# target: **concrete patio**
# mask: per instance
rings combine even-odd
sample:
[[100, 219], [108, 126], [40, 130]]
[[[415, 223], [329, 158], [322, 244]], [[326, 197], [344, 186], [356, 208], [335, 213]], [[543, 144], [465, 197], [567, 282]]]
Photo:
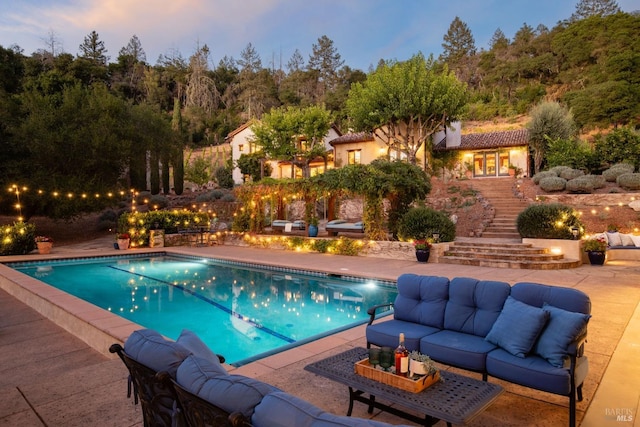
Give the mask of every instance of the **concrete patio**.
[[[586, 352], [590, 361], [590, 371], [584, 386], [584, 401], [578, 404], [578, 419], [581, 426], [639, 426], [638, 409], [640, 400], [640, 262], [613, 262], [601, 267], [584, 266], [568, 270], [518, 270], [417, 263], [413, 261], [289, 252], [228, 246], [164, 248], [172, 252], [255, 262], [359, 276], [395, 280], [399, 274], [407, 272], [452, 277], [463, 276], [512, 282], [529, 281], [576, 288], [585, 292], [591, 297], [593, 309]], [[16, 294], [24, 300], [24, 292], [15, 290], [6, 277], [13, 275], [0, 265], [0, 361], [0, 426], [142, 426], [142, 415], [139, 407], [126, 397], [127, 373], [120, 360], [109, 357], [106, 346], [93, 344], [98, 350], [75, 336], [87, 335], [73, 328], [67, 331], [11, 295]], [[363, 325], [238, 368], [233, 372], [259, 378], [335, 414], [345, 414], [348, 401], [348, 389], [302, 369], [309, 363], [353, 346], [365, 346]], [[470, 424], [476, 426], [563, 426], [568, 425], [568, 399], [501, 382], [507, 392]], [[109, 248], [112, 243], [100, 240], [70, 247], [56, 247], [49, 258], [122, 254]], [[101, 325], [114, 342], [124, 337], [135, 325], [123, 325], [109, 317], [92, 323]], [[404, 421], [392, 415], [374, 412], [374, 419], [400, 425]], [[368, 417], [365, 406], [356, 404], [353, 416]], [[0, 257], [0, 262], [8, 262], [19, 257]], [[465, 375], [480, 377], [475, 374], [461, 371]], [[89, 316], [100, 317], [93, 310]]]

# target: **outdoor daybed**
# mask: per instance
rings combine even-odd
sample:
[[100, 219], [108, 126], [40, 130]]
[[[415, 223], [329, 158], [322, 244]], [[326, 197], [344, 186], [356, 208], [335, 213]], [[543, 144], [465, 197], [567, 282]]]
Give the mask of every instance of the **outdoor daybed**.
[[306, 225], [305, 221], [301, 220], [292, 221], [286, 220], [274, 220], [271, 224], [272, 230], [282, 232], [290, 232], [294, 230], [306, 230]]
[[[570, 426], [576, 426], [576, 401], [582, 400], [582, 386], [588, 371], [588, 359], [583, 353], [591, 307], [590, 298], [580, 290], [525, 282], [511, 286], [505, 282], [460, 277], [451, 279], [444, 277], [404, 274], [399, 277], [397, 284], [398, 294], [394, 303], [372, 307], [368, 311], [371, 317], [366, 330], [367, 345], [397, 346], [399, 333], [405, 333], [405, 345], [409, 351], [416, 350], [428, 355], [435, 361], [482, 374], [485, 381], [490, 376], [527, 387], [569, 397], [570, 401], [569, 414]], [[374, 323], [377, 311], [386, 306], [393, 306], [393, 319]]]
[[604, 232], [594, 237], [603, 236], [607, 242], [608, 246], [607, 251], [607, 260], [611, 261], [618, 260], [623, 260], [640, 261], [640, 236], [616, 232]]
[[246, 376], [229, 374], [220, 362], [224, 359], [215, 354], [192, 332], [183, 330], [176, 342], [167, 340], [154, 330], [144, 329], [133, 332], [123, 347], [119, 344], [113, 344], [109, 350], [119, 355], [130, 373], [128, 392], [130, 397], [132, 382], [135, 402], [141, 401], [145, 426], [194, 426], [275, 427], [320, 425], [324, 427], [388, 427], [390, 424], [354, 417], [338, 416], [324, 411], [305, 401], [268, 384]]
[[364, 233], [364, 225], [363, 221], [353, 222], [348, 222], [345, 220], [339, 219], [334, 220], [330, 221], [326, 224], [326, 230], [330, 236], [337, 236], [339, 232]]

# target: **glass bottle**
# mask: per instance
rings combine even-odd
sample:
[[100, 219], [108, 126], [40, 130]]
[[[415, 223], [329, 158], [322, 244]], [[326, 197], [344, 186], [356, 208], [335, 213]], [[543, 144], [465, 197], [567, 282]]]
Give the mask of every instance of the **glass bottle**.
[[409, 368], [409, 353], [405, 346], [405, 340], [404, 333], [400, 333], [399, 338], [399, 345], [395, 351], [395, 364], [396, 374], [402, 376], [407, 377]]

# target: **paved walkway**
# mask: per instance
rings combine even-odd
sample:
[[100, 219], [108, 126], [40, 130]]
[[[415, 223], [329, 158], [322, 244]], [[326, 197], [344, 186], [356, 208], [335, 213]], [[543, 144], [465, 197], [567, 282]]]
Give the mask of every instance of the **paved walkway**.
[[[419, 264], [413, 261], [338, 256], [222, 246], [203, 248], [170, 248], [177, 252], [287, 266], [393, 280], [403, 272], [452, 277], [460, 276], [502, 280], [509, 282], [530, 281], [578, 288], [590, 295], [593, 307], [586, 352], [590, 361], [590, 371], [584, 386], [585, 400], [578, 404], [578, 418], [582, 426], [639, 426], [638, 413], [640, 392], [640, 263], [617, 262], [601, 267], [583, 266], [576, 269], [552, 271], [516, 270], [434, 264]], [[141, 409], [126, 398], [126, 370], [119, 360], [107, 357], [105, 345], [97, 351], [75, 336], [87, 336], [80, 325], [72, 334], [4, 291], [0, 290], [0, 426], [142, 426]], [[238, 368], [234, 372], [259, 378], [337, 414], [345, 414], [348, 395], [346, 388], [302, 370], [306, 364], [356, 345], [364, 346], [364, 327], [360, 326]], [[536, 426], [564, 426], [568, 424], [568, 399], [501, 382], [507, 391], [471, 425], [478, 426], [515, 425]], [[110, 247], [111, 241], [100, 240], [70, 247], [55, 247], [51, 257], [88, 256], [115, 253]], [[375, 412], [374, 419], [398, 424], [403, 421], [388, 414]], [[367, 416], [364, 405], [356, 405], [353, 416]], [[0, 271], [0, 287], [6, 289], [6, 271]], [[0, 257], [0, 262], [9, 261], [13, 257]]]

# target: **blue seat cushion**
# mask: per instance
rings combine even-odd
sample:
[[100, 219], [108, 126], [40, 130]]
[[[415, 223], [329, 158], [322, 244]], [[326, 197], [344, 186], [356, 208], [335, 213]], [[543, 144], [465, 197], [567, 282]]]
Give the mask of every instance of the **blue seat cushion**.
[[158, 372], [166, 371], [175, 379], [177, 369], [186, 357], [190, 354], [189, 350], [180, 344], [166, 339], [155, 330], [147, 329], [142, 329], [133, 332], [127, 339], [124, 345], [124, 349], [127, 355], [142, 364]]
[[419, 350], [421, 337], [441, 331], [440, 329], [405, 321], [392, 319], [393, 320], [384, 321], [367, 326], [366, 331], [367, 342], [380, 346], [388, 346], [394, 348], [398, 346], [400, 333], [405, 333], [405, 347], [410, 351]]
[[191, 355], [180, 365], [177, 372], [176, 381], [185, 389], [218, 407], [230, 413], [237, 411], [250, 418], [253, 413], [254, 409], [267, 394], [281, 390], [266, 383], [247, 377], [239, 375], [221, 375], [216, 368], [212, 367], [208, 360]]
[[568, 349], [569, 345], [582, 335], [586, 334], [587, 325], [588, 321], [591, 316], [587, 314], [572, 312], [555, 307], [545, 303], [542, 308], [550, 314], [550, 319], [535, 345], [534, 349], [534, 353], [542, 357], [555, 367], [563, 367], [568, 354]]
[[301, 399], [284, 392], [274, 392], [264, 397], [262, 401], [256, 408], [251, 420], [252, 425], [256, 427], [336, 427], [386, 427], [391, 425], [385, 423], [353, 417], [339, 416], [326, 412], [307, 402]]
[[[544, 359], [535, 355], [530, 355], [525, 358], [519, 358], [502, 349], [498, 348], [487, 355], [486, 363], [487, 373], [492, 376], [517, 384], [544, 391], [566, 396], [570, 394], [571, 390], [570, 374], [568, 369], [555, 367], [550, 364]], [[576, 385], [580, 385], [584, 380], [588, 371], [588, 360], [585, 356], [578, 360], [576, 371]]]
[[420, 341], [420, 352], [429, 356], [434, 360], [454, 366], [474, 371], [485, 371], [485, 362], [487, 354], [497, 347], [481, 337], [454, 331], [444, 330], [424, 337]]
[[209, 360], [211, 364], [211, 367], [221, 374], [227, 374], [227, 372], [220, 362], [218, 357], [196, 334], [191, 331], [184, 329], [181, 333], [176, 342], [182, 345], [195, 356], [201, 358]]
[[549, 318], [549, 312], [540, 308], [528, 305], [511, 297], [508, 297], [500, 314], [485, 339], [490, 342], [506, 350], [515, 356], [523, 358], [530, 352], [542, 330]]

